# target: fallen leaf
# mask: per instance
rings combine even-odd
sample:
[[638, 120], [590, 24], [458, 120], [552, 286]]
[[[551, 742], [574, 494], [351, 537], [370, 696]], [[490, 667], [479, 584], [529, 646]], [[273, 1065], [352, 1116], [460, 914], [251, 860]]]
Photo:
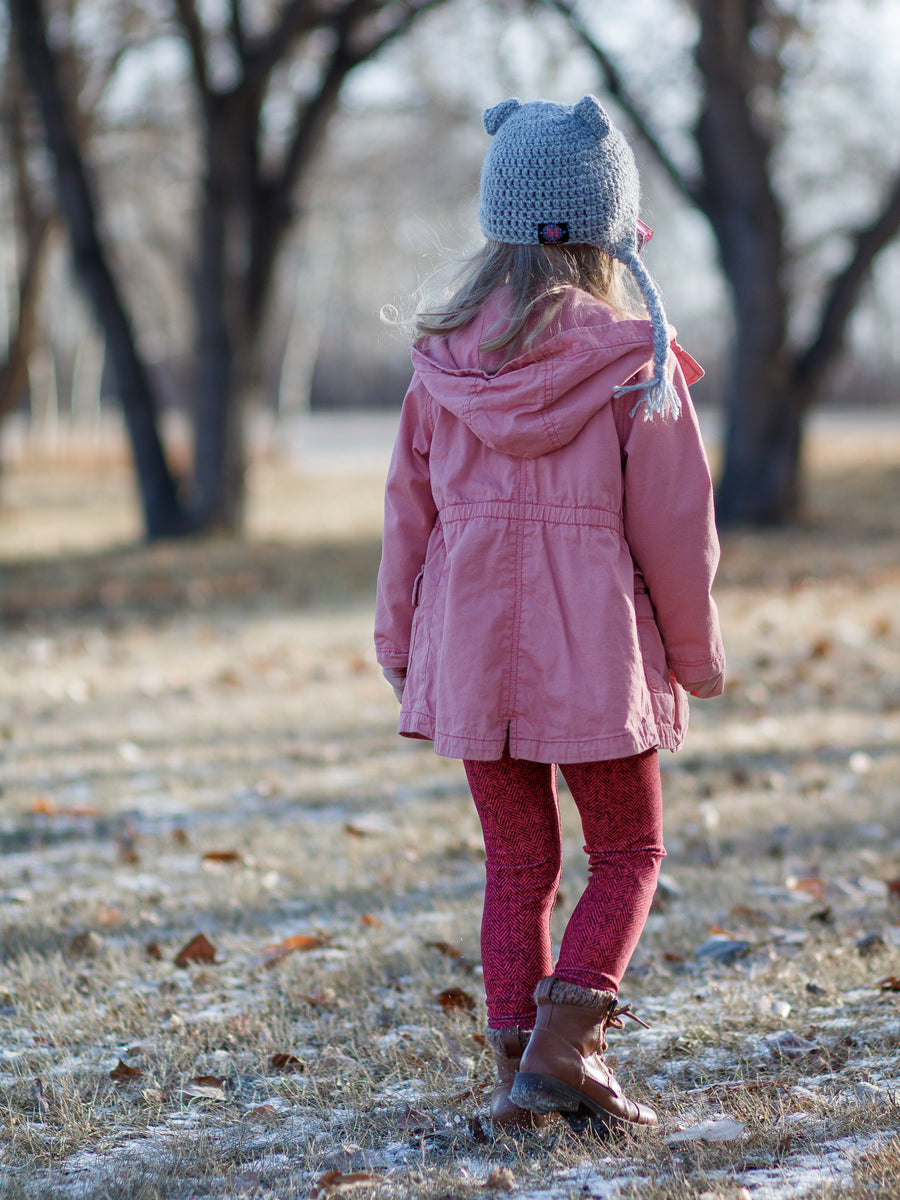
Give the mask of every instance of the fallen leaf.
[[376, 928], [383, 928], [384, 922], [372, 914], [366, 913], [361, 916], [361, 923], [367, 927]]
[[175, 967], [184, 968], [193, 963], [199, 963], [212, 964], [216, 962], [216, 949], [203, 933], [199, 933], [188, 942], [177, 954], [174, 960]]
[[775, 1056], [791, 1060], [796, 1060], [817, 1052], [820, 1048], [817, 1043], [810, 1041], [791, 1031], [785, 1030], [763, 1039], [769, 1046]]
[[788, 890], [806, 894], [821, 902], [826, 899], [826, 884], [820, 877], [789, 877], [786, 881], [786, 886]]
[[715, 934], [707, 939], [695, 952], [695, 957], [705, 959], [724, 965], [730, 965], [750, 953], [751, 947], [750, 943], [724, 934]]
[[298, 951], [310, 951], [327, 945], [331, 940], [329, 935], [294, 935], [277, 944], [264, 947], [261, 965], [264, 969], [271, 969], [289, 955]]
[[340, 1191], [347, 1191], [368, 1184], [381, 1182], [384, 1177], [367, 1172], [346, 1174], [338, 1170], [333, 1170], [327, 1172], [316, 1181], [312, 1190], [310, 1200], [316, 1200], [320, 1197], [325, 1197]]
[[182, 1097], [187, 1100], [194, 1099], [206, 1099], [218, 1101], [226, 1100], [225, 1085], [225, 1080], [215, 1076], [200, 1076], [189, 1079], [182, 1089]]
[[887, 976], [877, 981], [873, 986], [880, 991], [885, 992], [900, 992], [900, 976], [892, 975], [894, 976]]
[[353, 837], [362, 838], [373, 836], [373, 831], [366, 829], [359, 825], [347, 821], [344, 826], [344, 832]]
[[54, 801], [50, 798], [45, 796], [39, 796], [34, 798], [30, 806], [30, 811], [34, 814], [53, 816], [58, 815], [58, 808]]
[[94, 930], [86, 930], [74, 936], [69, 943], [70, 950], [74, 955], [87, 958], [95, 958], [100, 955], [104, 947], [103, 939]]
[[146, 944], [144, 949], [146, 957], [154, 961], [158, 961], [162, 960], [164, 956], [162, 948], [155, 942]]
[[425, 1132], [430, 1132], [434, 1127], [434, 1118], [428, 1114], [422, 1112], [407, 1104], [400, 1117], [399, 1123], [404, 1132], [409, 1135], [421, 1134]]
[[130, 1066], [121, 1059], [119, 1059], [117, 1065], [110, 1072], [110, 1078], [116, 1081], [124, 1081], [142, 1077], [143, 1071], [139, 1068]]
[[110, 926], [122, 924], [125, 919], [120, 910], [112, 907], [102, 907], [96, 914], [97, 923], [106, 926]]
[[434, 941], [426, 943], [429, 947], [434, 949], [444, 956], [453, 959], [460, 959], [464, 957], [462, 951], [446, 941]]
[[264, 1104], [247, 1111], [244, 1115], [244, 1119], [256, 1122], [265, 1123], [273, 1123], [281, 1118], [281, 1115], [273, 1105], [269, 1104]]
[[871, 932], [856, 942], [856, 951], [862, 957], [870, 957], [887, 949], [884, 937], [878, 932]]
[[125, 833], [118, 839], [117, 848], [119, 861], [126, 864], [133, 865], [140, 863], [140, 857], [136, 845], [136, 835], [132, 833]]
[[241, 863], [244, 857], [238, 852], [234, 850], [224, 850], [222, 851], [209, 851], [204, 853], [201, 860], [205, 862], [222, 863]]
[[327, 987], [322, 987], [310, 993], [300, 993], [297, 998], [314, 1007], [327, 1007], [334, 1004], [336, 997], [336, 993], [334, 989]]
[[291, 1053], [283, 1052], [277, 1052], [271, 1056], [269, 1061], [273, 1069], [280, 1071], [284, 1070], [299, 1071], [304, 1070], [306, 1064], [299, 1058]]
[[457, 987], [450, 987], [440, 992], [436, 998], [441, 1007], [446, 1011], [460, 1009], [471, 1012], [475, 1010], [476, 1003], [473, 997], [462, 989]]

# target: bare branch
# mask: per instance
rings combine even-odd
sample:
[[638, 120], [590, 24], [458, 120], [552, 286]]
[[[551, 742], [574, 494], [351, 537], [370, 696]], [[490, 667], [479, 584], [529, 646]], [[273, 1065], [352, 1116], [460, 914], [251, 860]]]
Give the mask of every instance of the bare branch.
[[630, 91], [619, 69], [584, 22], [570, 0], [542, 0], [551, 8], [556, 10], [567, 22], [594, 59], [602, 74], [606, 89], [627, 115], [638, 135], [660, 164], [676, 188], [693, 204], [699, 204], [702, 191], [701, 181], [689, 178], [668, 152], [659, 133], [652, 126], [646, 114]]
[[247, 39], [241, 0], [230, 0], [230, 26], [232, 39], [239, 58], [243, 63], [246, 59], [247, 49]]
[[197, 11], [195, 0], [173, 0], [174, 7], [189, 47], [196, 85], [204, 100], [208, 100], [212, 94], [207, 67], [205, 37], [203, 26]]
[[900, 232], [900, 169], [894, 176], [885, 202], [880, 212], [870, 224], [856, 233], [847, 265], [833, 278], [826, 296], [817, 333], [807, 349], [798, 356], [794, 368], [794, 377], [807, 389], [815, 389], [817, 383], [842, 351], [849, 322], [876, 257]]
[[[252, 59], [252, 69], [248, 61], [248, 76], [252, 72], [255, 83], [260, 84], [285, 56], [296, 39], [318, 27], [342, 20], [347, 9], [360, 5], [360, 0], [350, 0], [350, 4], [336, 14], [326, 12], [321, 5], [307, 0], [289, 0], [282, 10], [278, 21], [265, 37], [259, 40], [250, 52], [248, 47], [248, 59]], [[368, 5], [368, 0], [362, 2]]]
[[291, 189], [303, 168], [315, 152], [343, 82], [350, 71], [362, 62], [371, 59], [388, 44], [402, 34], [424, 13], [439, 6], [444, 0], [421, 0], [417, 3], [406, 3], [401, 17], [388, 28], [380, 32], [369, 41], [353, 44], [364, 18], [370, 15], [373, 6], [369, 0], [352, 0], [334, 26], [337, 40], [316, 94], [298, 105], [294, 126], [294, 137], [285, 158], [278, 186], [286, 191]]

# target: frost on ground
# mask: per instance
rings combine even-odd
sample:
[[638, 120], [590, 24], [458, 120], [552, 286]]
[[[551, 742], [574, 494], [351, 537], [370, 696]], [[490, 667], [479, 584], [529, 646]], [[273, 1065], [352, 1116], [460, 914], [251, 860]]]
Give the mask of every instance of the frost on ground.
[[[887, 440], [816, 445], [815, 523], [799, 531], [729, 537], [718, 592], [730, 655], [730, 683], [723, 701], [696, 707], [688, 746], [665, 764], [668, 856], [648, 928], [622, 990], [652, 1028], [617, 1034], [611, 1050], [624, 1083], [661, 1112], [660, 1130], [614, 1139], [558, 1121], [532, 1136], [492, 1138], [484, 1120], [492, 1074], [484, 1041], [478, 939], [484, 856], [460, 765], [394, 737], [395, 706], [370, 652], [371, 586], [378, 558], [379, 473], [312, 475], [262, 463], [254, 478], [253, 535], [246, 543], [117, 548], [130, 527], [128, 482], [121, 470], [22, 466], [5, 478], [1, 544], [0, 745], [3, 755], [0, 831], [0, 1195], [14, 1199], [371, 1196], [642, 1200], [895, 1196], [900, 1169], [900, 584], [897, 550], [900, 516], [883, 498], [898, 493], [898, 436]], [[571, 805], [565, 811], [566, 875], [554, 920], [558, 936], [583, 884], [581, 842]]]

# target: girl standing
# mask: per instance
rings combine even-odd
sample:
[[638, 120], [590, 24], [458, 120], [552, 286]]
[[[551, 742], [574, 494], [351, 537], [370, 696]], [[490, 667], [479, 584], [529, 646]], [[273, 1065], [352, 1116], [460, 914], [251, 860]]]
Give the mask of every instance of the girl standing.
[[[588, 1112], [603, 1121], [654, 1124], [654, 1111], [626, 1097], [602, 1058], [608, 1028], [622, 1025], [617, 989], [646, 920], [664, 852], [658, 749], [676, 750], [683, 739], [688, 717], [685, 690], [703, 698], [722, 692], [724, 657], [711, 586], [718, 558], [709, 472], [687, 386], [703, 373], [672, 339], [658, 293], [638, 254], [649, 231], [638, 220], [639, 179], [631, 150], [594, 96], [571, 106], [509, 99], [485, 112], [485, 130], [494, 137], [483, 165], [479, 217], [487, 240], [445, 307], [419, 316], [412, 357], [415, 373], [406, 397], [386, 489], [383, 555], [378, 581], [375, 641], [379, 660], [401, 703], [399, 733], [433, 740], [437, 754], [463, 759], [486, 842], [486, 889], [481, 938], [490, 1041], [499, 1069], [490, 1112], [495, 1126], [528, 1125], [550, 1112]], [[561, 876], [557, 764], [571, 790], [583, 827], [590, 875], [553, 964], [549, 922]], [[649, 320], [629, 312], [624, 286], [626, 270], [640, 289]]]

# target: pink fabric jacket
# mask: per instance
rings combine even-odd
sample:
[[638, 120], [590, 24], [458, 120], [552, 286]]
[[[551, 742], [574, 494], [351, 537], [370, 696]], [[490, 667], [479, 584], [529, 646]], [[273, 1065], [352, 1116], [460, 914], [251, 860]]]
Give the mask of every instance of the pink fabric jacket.
[[375, 643], [381, 666], [408, 669], [398, 729], [403, 735], [433, 739], [436, 752], [449, 757], [497, 760], [508, 737], [513, 758], [560, 763], [625, 757], [653, 747], [677, 749], [687, 726], [687, 699], [680, 685], [712, 678], [724, 669], [724, 655], [711, 586], [718, 559], [709, 471], [687, 385], [703, 373], [679, 347], [674, 379], [682, 405], [681, 417], [645, 421], [642, 406], [631, 416], [639, 392], [612, 398], [615, 386], [649, 376], [652, 342], [650, 322], [624, 317], [587, 294], [573, 290], [560, 316], [532, 350], [503, 365], [500, 353], [480, 355], [477, 348], [501, 316], [504, 292], [499, 292], [470, 325], [446, 338], [429, 338], [413, 350], [414, 377], [407, 394], [386, 487], [383, 553], [377, 588]]

